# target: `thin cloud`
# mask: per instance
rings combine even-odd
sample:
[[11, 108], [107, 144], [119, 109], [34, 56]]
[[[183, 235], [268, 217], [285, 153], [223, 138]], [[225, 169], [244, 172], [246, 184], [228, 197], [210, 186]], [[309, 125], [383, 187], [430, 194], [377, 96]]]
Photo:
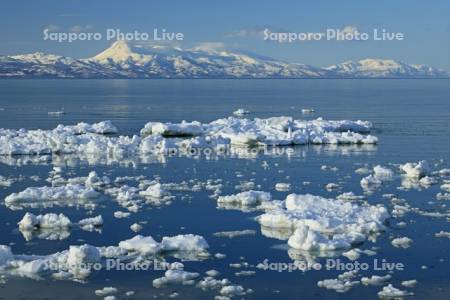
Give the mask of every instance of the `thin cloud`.
[[87, 14], [83, 14], [69, 13], [62, 13], [64, 14], [59, 14], [56, 16], [61, 17], [77, 17], [84, 16]]
[[267, 29], [270, 32], [289, 32], [288, 30], [281, 28], [276, 28], [272, 26], [254, 26], [252, 27], [245, 28], [226, 34], [225, 37], [228, 38], [260, 38], [264, 37], [264, 33]]
[[87, 32], [92, 30], [93, 28], [93, 26], [91, 25], [74, 25], [69, 28], [69, 32], [79, 33], [82, 32]]
[[47, 25], [45, 29], [46, 29], [51, 32], [54, 32], [59, 30], [60, 28], [60, 26], [52, 24], [48, 25]]

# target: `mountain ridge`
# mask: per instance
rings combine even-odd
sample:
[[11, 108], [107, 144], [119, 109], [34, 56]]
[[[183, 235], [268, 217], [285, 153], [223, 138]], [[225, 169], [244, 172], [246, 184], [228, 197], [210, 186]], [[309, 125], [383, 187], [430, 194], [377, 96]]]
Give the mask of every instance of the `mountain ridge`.
[[321, 68], [299, 63], [292, 63], [242, 51], [231, 51], [215, 47], [197, 47], [186, 49], [161, 45], [133, 45], [123, 41], [116, 41], [108, 48], [90, 58], [79, 59], [38, 52], [29, 54], [6, 56], [0, 56], [0, 78], [151, 78], [281, 78], [450, 78], [450, 72], [425, 65], [408, 64], [388, 59], [364, 59], [357, 61], [347, 61], [342, 63]]

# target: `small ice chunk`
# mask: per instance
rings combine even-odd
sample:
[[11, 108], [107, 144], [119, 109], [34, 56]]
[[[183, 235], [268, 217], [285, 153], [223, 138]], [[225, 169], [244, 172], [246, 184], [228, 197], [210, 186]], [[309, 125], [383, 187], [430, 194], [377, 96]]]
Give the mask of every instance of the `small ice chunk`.
[[353, 261], [358, 259], [361, 255], [359, 251], [358, 250], [360, 249], [352, 249], [342, 253], [342, 255], [348, 258], [348, 259]]
[[58, 116], [66, 114], [65, 113], [65, 111], [50, 111], [49, 110], [48, 115], [54, 115]]
[[371, 172], [369, 168], [365, 167], [361, 167], [357, 169], [356, 168], [355, 173], [356, 173], [360, 175], [366, 175], [371, 173], [369, 172]]
[[104, 288], [96, 290], [95, 289], [95, 294], [98, 296], [103, 297], [116, 294], [118, 292], [117, 288], [113, 287], [104, 287]]
[[271, 194], [266, 192], [258, 191], [251, 190], [233, 195], [225, 196], [221, 196], [217, 199], [218, 203], [227, 204], [236, 204], [244, 206], [251, 206], [259, 204], [264, 201], [270, 201], [271, 199]]
[[450, 192], [450, 182], [447, 182], [443, 184], [439, 187], [446, 192]]
[[221, 288], [220, 293], [220, 294], [228, 297], [232, 297], [241, 295], [245, 295], [245, 290], [242, 286], [238, 285], [229, 285]]
[[254, 271], [247, 270], [247, 271], [245, 270], [243, 271], [237, 272], [236, 271], [235, 276], [240, 277], [248, 276], [252, 276], [256, 274], [256, 272]]
[[194, 284], [194, 280], [201, 274], [193, 272], [189, 272], [182, 270], [170, 269], [172, 270], [167, 270], [164, 275], [164, 277], [156, 278], [158, 279], [153, 280], [153, 286], [157, 288], [161, 287], [168, 284], [177, 284], [190, 285]]
[[425, 176], [430, 173], [430, 168], [428, 163], [424, 160], [421, 161], [417, 163], [411, 162], [400, 166], [400, 169], [405, 173], [407, 177], [414, 178], [418, 178], [418, 179]]
[[139, 195], [144, 197], [157, 198], [161, 198], [167, 195], [168, 195], [168, 193], [163, 187], [161, 184], [162, 183], [156, 183], [151, 185], [144, 191], [139, 192]]
[[128, 212], [117, 211], [115, 212], [114, 213], [114, 217], [119, 219], [123, 218], [127, 218], [132, 214]]
[[390, 169], [378, 165], [373, 168], [374, 174], [375, 177], [383, 181], [385, 181], [392, 180], [394, 176], [394, 172]]
[[384, 284], [392, 278], [392, 276], [388, 274], [389, 275], [381, 276], [374, 275], [370, 277], [362, 277], [361, 279], [361, 283], [365, 285], [382, 285]]
[[445, 237], [450, 238], [450, 232], [444, 231], [443, 232], [442, 230], [434, 235], [437, 237]]
[[68, 185], [57, 187], [29, 187], [23, 191], [18, 193], [13, 193], [5, 198], [5, 204], [11, 204], [21, 202], [53, 201], [64, 200], [74, 200], [93, 199], [98, 198], [100, 194], [90, 187], [86, 187], [82, 185], [74, 184], [76, 185], [68, 184]]
[[253, 230], [240, 230], [238, 231], [226, 231], [218, 232], [214, 233], [214, 236], [221, 237], [233, 238], [238, 237], [249, 235], [255, 235], [257, 231]]
[[409, 248], [411, 245], [413, 241], [413, 240], [407, 237], [399, 237], [401, 238], [396, 238], [391, 241], [391, 244], [395, 247], [400, 248]]
[[86, 218], [79, 221], [78, 224], [83, 230], [89, 231], [93, 231], [94, 229], [102, 226], [104, 222], [103, 223], [103, 219], [101, 215], [97, 215], [99, 216], [88, 218]]
[[278, 191], [289, 191], [291, 189], [291, 185], [288, 183], [278, 183], [275, 185], [275, 189]]
[[338, 184], [334, 183], [328, 183], [325, 187], [327, 191], [331, 191], [330, 192], [339, 188], [340, 186]]
[[136, 236], [130, 239], [122, 241], [119, 243], [119, 247], [124, 249], [128, 251], [137, 252], [143, 255], [147, 255], [154, 254], [158, 253], [161, 249], [161, 245], [157, 242], [150, 236], [145, 237], [141, 235], [136, 235]]
[[408, 296], [413, 296], [414, 294], [415, 293], [400, 290], [392, 286], [392, 284], [390, 284], [386, 286], [379, 292], [378, 291], [378, 296], [381, 298], [402, 298]]
[[330, 251], [342, 249], [349, 249], [356, 241], [361, 242], [359, 241], [366, 239], [361, 234], [357, 234], [357, 238], [351, 235], [336, 235], [331, 239], [329, 239], [325, 236], [321, 234], [310, 229], [309, 226], [301, 225], [295, 230], [294, 234], [290, 237], [288, 241], [288, 245], [294, 249], [310, 251]]
[[350, 290], [354, 286], [359, 284], [359, 281], [353, 281], [350, 279], [346, 280], [336, 279], [325, 279], [321, 281], [316, 282], [318, 287], [319, 287], [328, 289], [333, 290], [339, 293], [344, 293]]
[[175, 251], [198, 252], [206, 252], [209, 247], [208, 243], [206, 241], [202, 236], [190, 234], [184, 235], [179, 235], [171, 237], [163, 237], [162, 242], [161, 240], [162, 249], [166, 251]]
[[137, 223], [135, 223], [131, 225], [130, 228], [132, 231], [137, 232], [141, 231], [143, 227], [139, 224]]
[[0, 245], [0, 267], [5, 265], [7, 261], [12, 260], [14, 257], [10, 247], [5, 245]]
[[374, 190], [378, 188], [382, 185], [382, 181], [378, 178], [373, 175], [369, 175], [369, 176], [362, 178], [360, 182], [361, 187], [365, 190], [368, 191]]
[[14, 181], [11, 179], [6, 178], [6, 177], [0, 175], [0, 187], [10, 187], [12, 185]]
[[220, 273], [220, 272], [216, 270], [209, 270], [205, 272], [205, 274], [211, 277], [215, 277], [221, 274]]
[[142, 136], [149, 135], [160, 135], [164, 137], [189, 137], [201, 135], [204, 133], [203, 127], [201, 123], [196, 121], [192, 122], [186, 122], [184, 121], [178, 124], [170, 123], [163, 123], [155, 122], [147, 123], [140, 133]]
[[50, 213], [42, 215], [36, 215], [27, 212], [22, 219], [18, 224], [21, 230], [30, 230], [42, 228], [42, 229], [47, 228], [66, 228], [72, 225], [71, 221], [63, 214], [59, 214]]
[[401, 284], [406, 287], [411, 288], [416, 286], [418, 282], [418, 281], [414, 279], [412, 280], [408, 280], [404, 281], [403, 280]]

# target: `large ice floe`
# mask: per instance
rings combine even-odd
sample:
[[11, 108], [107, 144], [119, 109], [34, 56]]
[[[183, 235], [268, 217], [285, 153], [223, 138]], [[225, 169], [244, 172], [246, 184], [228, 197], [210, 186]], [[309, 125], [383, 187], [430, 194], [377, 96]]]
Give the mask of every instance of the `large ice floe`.
[[[136, 187], [124, 184], [119, 180], [112, 180], [106, 176], [101, 177], [94, 171], [90, 172], [87, 177], [78, 177], [66, 179], [57, 174], [52, 172], [51, 176], [48, 180], [53, 186], [33, 187], [29, 187], [22, 191], [8, 195], [4, 200], [6, 207], [14, 210], [18, 210], [26, 208], [45, 208], [57, 206], [66, 207], [80, 207], [90, 210], [94, 209], [98, 202], [107, 198], [114, 200], [117, 204], [131, 212], [137, 212], [143, 205], [158, 206], [170, 203], [172, 197], [160, 182], [144, 180]], [[79, 224], [81, 228], [86, 230], [93, 229], [98, 223], [102, 221], [97, 218], [83, 220], [84, 224]]]
[[118, 135], [118, 129], [109, 121], [92, 124], [81, 123], [71, 126], [60, 125], [52, 130], [0, 129], [0, 155], [35, 155], [58, 154], [95, 154], [120, 156], [147, 153], [165, 153], [168, 149], [189, 148], [221, 147], [233, 144], [246, 146], [267, 145], [275, 146], [305, 144], [377, 144], [377, 138], [367, 134], [371, 131], [372, 123], [365, 121], [330, 121], [319, 119], [307, 121], [303, 120], [296, 120], [291, 117], [276, 117], [265, 119], [248, 119], [229, 117], [204, 124], [197, 122], [168, 123], [150, 122], [141, 130], [140, 135], [126, 136]]
[[120, 242], [118, 246], [97, 247], [87, 244], [76, 246], [71, 246], [66, 250], [47, 255], [20, 255], [14, 254], [9, 246], [4, 245], [0, 245], [0, 274], [4, 274], [8, 276], [16, 276], [27, 277], [36, 279], [49, 276], [57, 279], [74, 280], [85, 280], [98, 267], [93, 264], [105, 265], [105, 258], [114, 258], [124, 262], [131, 262], [129, 261], [141, 262], [144, 260], [161, 258], [168, 255], [185, 260], [202, 260], [208, 257], [208, 251], [209, 245], [203, 237], [191, 234], [187, 234], [170, 237], [163, 237], [162, 242], [157, 242], [151, 237], [136, 236], [131, 239]]
[[303, 195], [291, 194], [281, 204], [275, 205], [266, 205], [266, 212], [258, 217], [257, 220], [264, 228], [269, 228], [273, 230], [288, 230], [293, 231], [288, 240], [289, 246], [295, 249], [310, 251], [324, 251], [345, 250], [364, 241], [371, 233], [375, 233], [381, 231], [385, 228], [384, 223], [389, 217], [387, 210], [382, 206], [376, 206], [364, 204], [358, 204], [336, 199], [329, 199], [308, 194]]

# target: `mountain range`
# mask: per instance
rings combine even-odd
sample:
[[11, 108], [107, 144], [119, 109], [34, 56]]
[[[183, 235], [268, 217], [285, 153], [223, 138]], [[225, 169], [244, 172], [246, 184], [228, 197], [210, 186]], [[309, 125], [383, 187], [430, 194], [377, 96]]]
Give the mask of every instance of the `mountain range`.
[[37, 52], [37, 53], [9, 56], [0, 56], [0, 78], [450, 78], [450, 72], [425, 65], [408, 64], [392, 60], [380, 59], [365, 59], [357, 61], [349, 61], [323, 68], [319, 68], [304, 64], [286, 62], [246, 52], [230, 51], [208, 47], [197, 47], [186, 49], [164, 45], [132, 45], [124, 41], [116, 41], [107, 49], [91, 58], [79, 59]]

